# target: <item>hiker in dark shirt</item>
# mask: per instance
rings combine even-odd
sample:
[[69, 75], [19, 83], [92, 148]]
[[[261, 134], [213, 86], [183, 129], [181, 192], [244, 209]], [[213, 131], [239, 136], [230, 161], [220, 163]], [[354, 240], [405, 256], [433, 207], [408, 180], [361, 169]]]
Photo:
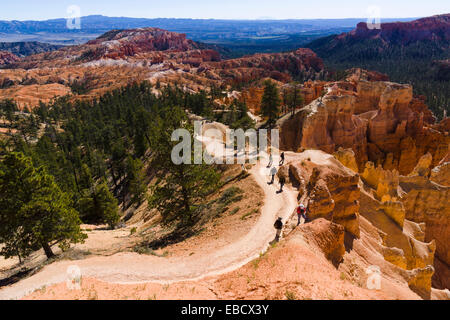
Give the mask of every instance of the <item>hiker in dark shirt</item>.
[[281, 239], [282, 231], [284, 225], [281, 217], [275, 222], [274, 227], [277, 231], [275, 241], [277, 241], [277, 242]]
[[280, 157], [280, 161], [279, 166], [283, 166], [285, 161], [285, 154], [283, 151]]
[[286, 178], [283, 176], [282, 175], [279, 179], [280, 189], [277, 193], [279, 194], [283, 192], [283, 188], [286, 182]]

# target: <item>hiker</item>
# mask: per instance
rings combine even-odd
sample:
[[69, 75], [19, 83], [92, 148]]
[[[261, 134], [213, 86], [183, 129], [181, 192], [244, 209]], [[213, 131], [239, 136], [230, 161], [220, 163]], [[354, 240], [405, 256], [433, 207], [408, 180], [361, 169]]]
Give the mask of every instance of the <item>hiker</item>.
[[283, 188], [286, 182], [286, 178], [283, 176], [282, 176], [279, 178], [280, 190], [277, 192], [278, 194], [283, 192]]
[[274, 154], [270, 153], [269, 159], [269, 163], [267, 167], [268, 168], [270, 168], [272, 166], [273, 162], [273, 155]]
[[298, 222], [297, 226], [300, 225], [301, 221], [302, 216], [303, 217], [305, 221], [306, 224], [307, 220], [307, 211], [306, 207], [302, 204], [299, 204], [301, 205], [297, 208]]
[[283, 151], [280, 157], [281, 159], [279, 165], [280, 167], [284, 165], [285, 159], [285, 154]]
[[275, 178], [276, 173], [277, 175], [277, 169], [275, 167], [272, 167], [271, 171], [270, 169], [271, 180], [272, 181], [267, 184], [271, 185], [274, 184]]
[[275, 221], [274, 227], [277, 231], [275, 241], [277, 241], [278, 242], [281, 238], [283, 226], [283, 222], [281, 217], [280, 216], [276, 222]]

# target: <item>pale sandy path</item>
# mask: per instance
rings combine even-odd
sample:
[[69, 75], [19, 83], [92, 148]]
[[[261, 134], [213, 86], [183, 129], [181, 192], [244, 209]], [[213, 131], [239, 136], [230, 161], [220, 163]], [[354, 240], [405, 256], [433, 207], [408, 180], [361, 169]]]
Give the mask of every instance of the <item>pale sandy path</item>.
[[250, 171], [260, 187], [265, 191], [265, 201], [260, 218], [256, 224], [247, 235], [233, 243], [220, 249], [216, 252], [206, 254], [202, 256], [197, 255], [187, 258], [147, 256], [134, 253], [121, 253], [108, 257], [97, 257], [76, 261], [65, 261], [57, 262], [45, 267], [42, 271], [13, 285], [0, 289], [0, 299], [19, 299], [37, 289], [54, 284], [67, 281], [67, 267], [74, 265], [79, 266], [83, 277], [93, 278], [112, 283], [131, 284], [151, 282], [160, 283], [170, 283], [183, 281], [198, 280], [206, 277], [224, 274], [235, 270], [251, 261], [267, 250], [270, 242], [274, 239], [275, 233], [273, 225], [277, 217], [282, 217], [286, 220], [295, 210], [297, 193], [293, 190], [286, 186], [283, 194], [276, 194], [278, 185], [270, 186], [266, 183], [269, 178], [266, 174], [267, 170], [261, 162]]

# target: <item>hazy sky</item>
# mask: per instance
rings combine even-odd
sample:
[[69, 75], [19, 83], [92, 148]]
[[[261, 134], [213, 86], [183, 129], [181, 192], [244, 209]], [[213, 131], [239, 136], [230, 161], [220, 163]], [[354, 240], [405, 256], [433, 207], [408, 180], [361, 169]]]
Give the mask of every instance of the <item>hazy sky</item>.
[[160, 17], [193, 18], [240, 19], [259, 19], [264, 18], [283, 19], [296, 18], [300, 19], [309, 18], [359, 18], [369, 16], [368, 7], [375, 6], [380, 8], [381, 16], [386, 18], [421, 17], [437, 14], [450, 13], [450, 0], [309, 0], [158, 0], [23, 0], [2, 0], [0, 6], [0, 20], [41, 20], [45, 19], [67, 17], [67, 8], [72, 5], [76, 5], [81, 8], [81, 15], [100, 14], [110, 16], [119, 16], [153, 18]]

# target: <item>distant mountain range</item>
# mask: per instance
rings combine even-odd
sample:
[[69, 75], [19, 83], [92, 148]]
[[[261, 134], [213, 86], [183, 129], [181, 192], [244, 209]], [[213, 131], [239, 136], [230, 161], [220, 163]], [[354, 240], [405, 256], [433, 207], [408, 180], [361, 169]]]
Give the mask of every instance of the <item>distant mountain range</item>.
[[[79, 44], [94, 39], [104, 33], [114, 29], [129, 29], [149, 27], [155, 27], [175, 32], [186, 34], [189, 39], [200, 42], [218, 45], [231, 49], [235, 56], [260, 52], [274, 52], [294, 50], [318, 38], [351, 30], [365, 18], [343, 19], [278, 20], [218, 20], [210, 19], [206, 20], [198, 19], [148, 19], [117, 17], [109, 17], [98, 15], [81, 17], [81, 29], [68, 30], [66, 19], [57, 19], [42, 21], [0, 21], [0, 42], [36, 41], [62, 45]], [[413, 19], [390, 19], [386, 21], [409, 21]]]
[[59, 45], [55, 45], [33, 41], [34, 42], [4, 42], [0, 43], [0, 51], [7, 51], [20, 57], [22, 57], [40, 53], [57, 50], [63, 46]]
[[[312, 42], [309, 46], [325, 56], [335, 56], [339, 50], [348, 50], [350, 46], [358, 45], [363, 41], [376, 41], [380, 45], [377, 51], [381, 53], [383, 50], [395, 45], [407, 46], [412, 45], [420, 41], [425, 41], [432, 42], [441, 47], [442, 51], [449, 48], [444, 46], [450, 39], [450, 14], [442, 15], [424, 18], [408, 22], [386, 23], [381, 24], [381, 29], [369, 29], [366, 22], [360, 22], [355, 29], [350, 32], [332, 36]], [[349, 51], [348, 54], [353, 54]]]

